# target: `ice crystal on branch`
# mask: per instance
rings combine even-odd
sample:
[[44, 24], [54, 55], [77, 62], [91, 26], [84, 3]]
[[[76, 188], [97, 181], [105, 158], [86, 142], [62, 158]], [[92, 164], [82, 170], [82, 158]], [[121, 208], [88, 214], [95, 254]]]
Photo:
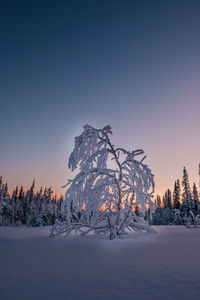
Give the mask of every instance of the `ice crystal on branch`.
[[79, 167], [79, 171], [73, 180], [68, 181], [67, 186], [66, 199], [63, 206], [67, 213], [67, 223], [55, 225], [51, 231], [51, 236], [66, 232], [64, 233], [69, 234], [74, 230], [79, 231], [83, 234], [93, 231], [97, 233], [109, 233], [110, 239], [121, 236], [127, 233], [127, 229], [144, 230], [151, 230], [141, 217], [136, 216], [134, 209], [136, 206], [140, 208], [140, 214], [145, 212], [147, 206], [153, 208], [152, 196], [154, 189], [154, 180], [150, 169], [143, 163], [144, 157], [139, 157], [144, 153], [141, 149], [132, 151], [128, 151], [122, 148], [115, 148], [110, 139], [112, 132], [110, 124], [102, 129], [96, 129], [89, 125], [84, 125], [84, 130], [80, 136], [76, 137], [73, 151], [70, 156], [68, 166], [72, 172]]

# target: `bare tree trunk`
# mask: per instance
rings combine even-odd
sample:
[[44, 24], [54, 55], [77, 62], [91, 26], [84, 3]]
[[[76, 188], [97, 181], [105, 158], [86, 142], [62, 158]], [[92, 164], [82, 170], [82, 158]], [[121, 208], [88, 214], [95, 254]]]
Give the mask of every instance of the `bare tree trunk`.
[[110, 227], [110, 240], [112, 240], [116, 238], [117, 236], [117, 232], [118, 226], [114, 225]]
[[117, 186], [118, 190], [118, 197], [117, 210], [117, 214], [115, 222], [115, 225], [118, 226], [120, 221], [120, 217], [121, 205], [122, 200], [121, 197], [121, 190], [118, 182]]

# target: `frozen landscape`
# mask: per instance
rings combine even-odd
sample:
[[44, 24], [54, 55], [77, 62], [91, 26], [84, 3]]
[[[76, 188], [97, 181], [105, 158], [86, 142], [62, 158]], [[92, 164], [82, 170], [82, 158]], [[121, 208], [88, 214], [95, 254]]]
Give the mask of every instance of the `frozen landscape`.
[[200, 300], [200, 140], [198, 136], [200, 125], [200, 67], [200, 0], [151, 1], [121, 0], [98, 1], [90, 0], [63, 1], [1, 0], [0, 5], [1, 60], [0, 118], [0, 300]]
[[5, 300], [10, 299], [71, 299], [142, 299], [193, 299], [199, 299], [200, 289], [200, 228], [189, 229], [183, 226], [155, 226], [157, 233], [139, 233], [133, 234], [123, 241], [118, 239], [111, 241], [107, 239], [100, 239], [92, 235], [84, 237], [74, 236], [66, 238], [62, 236], [49, 238], [49, 226], [37, 228], [19, 227], [0, 227], [0, 283], [1, 299]]

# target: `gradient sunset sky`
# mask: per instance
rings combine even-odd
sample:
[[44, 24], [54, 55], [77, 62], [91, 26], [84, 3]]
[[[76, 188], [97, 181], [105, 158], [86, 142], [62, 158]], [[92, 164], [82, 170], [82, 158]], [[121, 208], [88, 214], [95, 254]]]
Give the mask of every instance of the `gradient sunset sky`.
[[73, 146], [73, 139], [82, 132], [81, 126], [87, 123], [99, 128], [109, 124], [113, 127], [113, 144], [130, 149], [143, 148], [147, 156], [146, 162], [155, 174], [156, 192], [163, 194], [168, 187], [173, 188], [174, 180], [181, 179], [183, 165], [188, 170], [191, 183], [198, 182], [198, 165], [200, 161], [200, 140], [199, 136], [200, 122], [200, 1], [190, 0], [186, 1], [182, 0], [112, 1], [93, 0], [71, 1], [28, 1], [0, 0], [0, 35], [1, 39], [0, 58], [0, 173], [11, 189], [18, 185], [24, 185], [27, 189], [35, 177], [37, 189], [41, 186], [51, 186], [55, 192], [65, 194], [61, 187], [71, 175], [66, 165]]

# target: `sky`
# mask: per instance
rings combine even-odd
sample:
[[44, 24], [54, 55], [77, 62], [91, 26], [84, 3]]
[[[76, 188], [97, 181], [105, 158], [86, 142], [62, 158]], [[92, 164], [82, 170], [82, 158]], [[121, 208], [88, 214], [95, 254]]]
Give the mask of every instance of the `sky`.
[[85, 123], [100, 128], [110, 124], [113, 130], [113, 143], [117, 146], [121, 146], [130, 150], [142, 148], [147, 156], [146, 162], [155, 176], [156, 193], [163, 194], [168, 187], [172, 189], [176, 178], [181, 179], [183, 166], [188, 170], [190, 181], [198, 183], [198, 165], [200, 161], [200, 141], [199, 137], [200, 117], [200, 1], [190, 0], [157, 1], [153, 0], [111, 1], [84, 0], [80, 1], [41, 1], [0, 0], [0, 7], [0, 163], [0, 173], [8, 183], [11, 191], [16, 185], [24, 185], [27, 189], [35, 178], [37, 188], [51, 186], [57, 195], [66, 191], [61, 188], [73, 174], [67, 168], [68, 157], [73, 149], [74, 137], [80, 134]]

